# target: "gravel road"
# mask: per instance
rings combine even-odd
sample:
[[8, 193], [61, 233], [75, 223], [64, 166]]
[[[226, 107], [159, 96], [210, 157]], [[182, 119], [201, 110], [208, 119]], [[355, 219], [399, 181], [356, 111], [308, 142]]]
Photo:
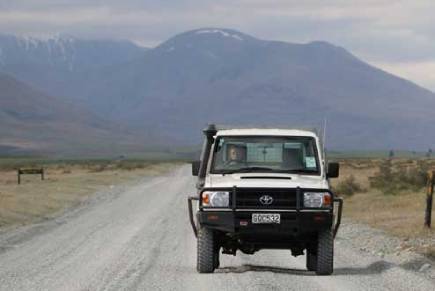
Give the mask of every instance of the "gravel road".
[[190, 176], [190, 168], [183, 166], [164, 176], [144, 179], [127, 187], [116, 187], [98, 195], [85, 205], [58, 218], [41, 224], [0, 234], [0, 290], [347, 290], [435, 290], [435, 280], [421, 274], [362, 251], [344, 238], [345, 233], [341, 233], [336, 242], [335, 273], [331, 276], [321, 277], [305, 270], [305, 257], [292, 258], [289, 251], [262, 251], [252, 256], [241, 254], [235, 257], [223, 255], [220, 268], [213, 274], [198, 274], [195, 269], [196, 253], [196, 241], [189, 226], [186, 208], [186, 196], [194, 191], [194, 181]]

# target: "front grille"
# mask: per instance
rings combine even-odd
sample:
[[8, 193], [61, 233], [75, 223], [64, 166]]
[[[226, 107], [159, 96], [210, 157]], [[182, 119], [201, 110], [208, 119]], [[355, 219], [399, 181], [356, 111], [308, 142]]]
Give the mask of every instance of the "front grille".
[[[257, 188], [236, 188], [236, 209], [246, 209], [250, 208], [257, 209], [295, 209], [297, 204], [297, 189], [279, 189]], [[266, 205], [260, 202], [260, 198], [266, 195], [273, 198], [273, 202], [268, 205]]]

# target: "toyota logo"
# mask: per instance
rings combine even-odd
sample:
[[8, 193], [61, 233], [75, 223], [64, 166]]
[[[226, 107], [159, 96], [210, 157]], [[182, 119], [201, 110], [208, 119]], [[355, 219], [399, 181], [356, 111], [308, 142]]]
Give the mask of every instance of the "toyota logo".
[[268, 195], [264, 195], [260, 197], [259, 200], [261, 203], [261, 204], [265, 205], [269, 205], [273, 203], [273, 197], [272, 197]]

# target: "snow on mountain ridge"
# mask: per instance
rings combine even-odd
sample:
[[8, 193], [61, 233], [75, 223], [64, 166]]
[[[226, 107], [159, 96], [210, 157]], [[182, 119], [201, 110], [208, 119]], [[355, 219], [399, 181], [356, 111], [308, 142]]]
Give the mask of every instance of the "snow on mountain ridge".
[[[76, 41], [73, 37], [61, 35], [56, 35], [45, 39], [41, 39], [30, 36], [14, 36], [17, 47], [22, 49], [28, 53], [32, 54], [39, 59], [43, 58], [47, 58], [49, 63], [54, 66], [56, 62], [60, 62], [64, 64], [70, 72], [74, 69], [75, 48], [74, 47]], [[4, 55], [7, 54], [7, 51], [2, 54]], [[0, 63], [4, 64], [4, 61]]]
[[91, 39], [78, 39], [72, 36], [64, 34], [58, 34], [41, 38], [31, 36], [0, 34], [0, 47], [1, 51], [0, 60], [0, 67], [5, 68], [23, 65], [42, 66], [62, 72], [84, 71], [102, 66], [126, 62], [132, 58], [138, 57], [147, 50], [129, 41], [121, 40]]
[[41, 41], [32, 37], [24, 36], [20, 36], [22, 37], [17, 37], [16, 40], [18, 45], [25, 48], [26, 52], [27, 51], [33, 48], [37, 48]]
[[243, 41], [243, 38], [240, 36], [236, 34], [231, 34], [223, 30], [217, 29], [203, 29], [195, 31], [195, 34], [201, 34], [212, 33], [216, 33], [220, 34], [225, 37], [230, 37], [238, 40]]

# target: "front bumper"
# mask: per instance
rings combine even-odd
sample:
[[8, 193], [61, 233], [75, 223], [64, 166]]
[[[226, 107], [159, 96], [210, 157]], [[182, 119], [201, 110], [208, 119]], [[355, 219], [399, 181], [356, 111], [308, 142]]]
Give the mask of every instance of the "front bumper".
[[[235, 233], [248, 235], [252, 234], [279, 235], [291, 235], [295, 236], [314, 233], [322, 229], [333, 227], [334, 238], [339, 228], [341, 221], [343, 202], [342, 198], [334, 197], [334, 202], [338, 207], [336, 213], [331, 209], [306, 209], [284, 210], [276, 210], [270, 209], [266, 210], [254, 209], [250, 210], [242, 209], [224, 209], [216, 210], [210, 209], [197, 211], [196, 216], [196, 222], [195, 222], [192, 205], [193, 200], [198, 200], [198, 197], [188, 197], [189, 217], [195, 236], [197, 236], [198, 224], [204, 226], [229, 233]], [[251, 219], [252, 213], [279, 213], [281, 216], [281, 224], [252, 224]]]
[[[266, 211], [248, 210], [239, 211], [198, 211], [197, 215], [197, 219], [200, 225], [230, 233], [248, 234], [290, 235], [299, 235], [307, 233], [313, 233], [325, 228], [331, 227], [333, 218], [332, 214], [329, 210], [325, 211], [278, 211], [270, 210]], [[253, 213], [280, 213], [281, 220], [279, 224], [252, 224], [251, 219]]]

